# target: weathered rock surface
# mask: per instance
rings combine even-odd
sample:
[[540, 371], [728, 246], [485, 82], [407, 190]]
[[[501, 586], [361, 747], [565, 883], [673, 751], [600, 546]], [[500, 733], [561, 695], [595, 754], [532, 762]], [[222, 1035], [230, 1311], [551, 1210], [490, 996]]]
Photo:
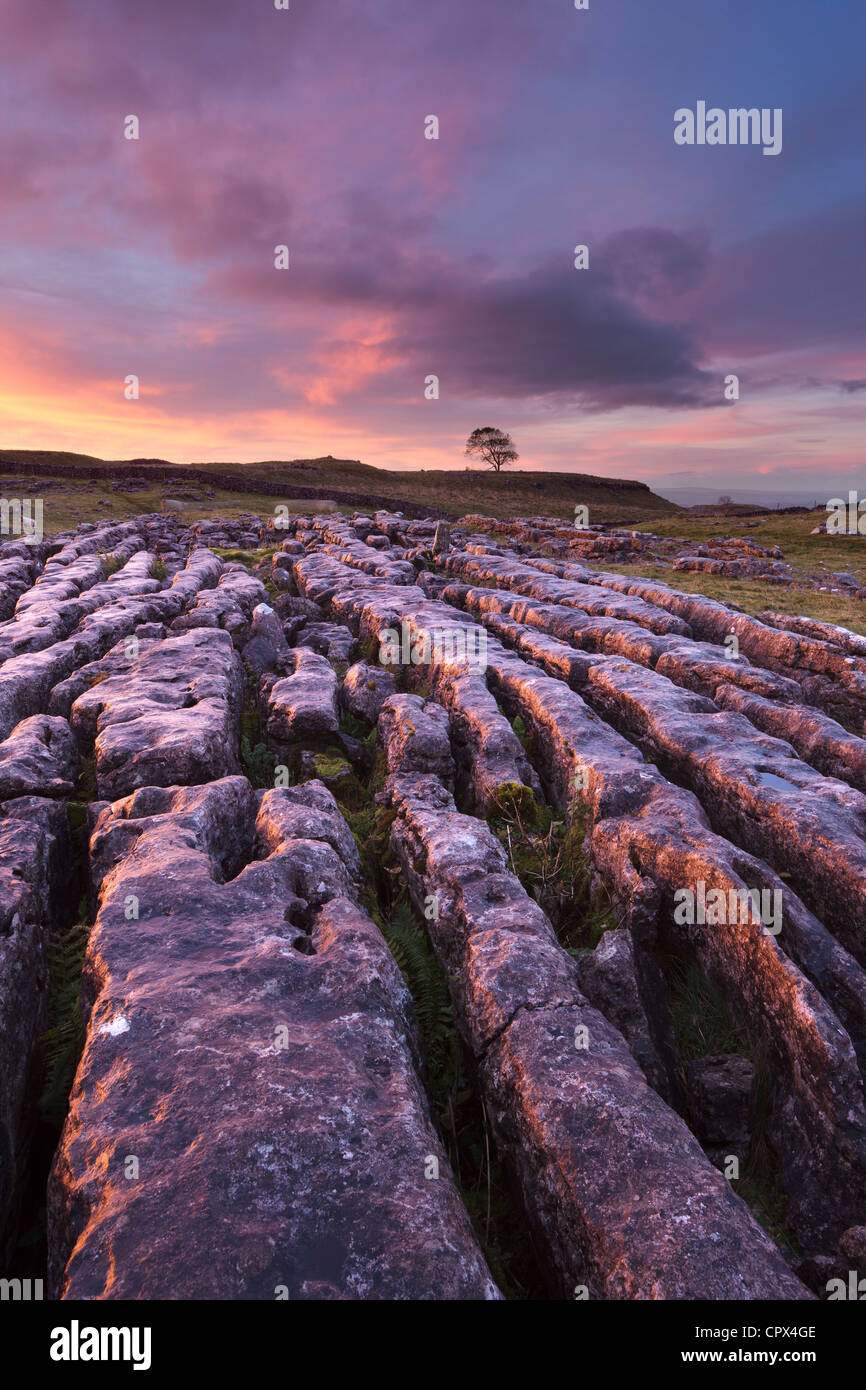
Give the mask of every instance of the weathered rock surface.
[[788, 874], [800, 895], [862, 963], [866, 963], [866, 797], [849, 786], [822, 775], [797, 758], [790, 745], [761, 733], [742, 715], [720, 711], [712, 701], [677, 687], [658, 672], [609, 659], [591, 664], [581, 691], [592, 708], [642, 749], [669, 778], [691, 788], [706, 806], [713, 826], [733, 840], [758, 854], [779, 872]]
[[862, 658], [848, 654], [833, 644], [815, 638], [770, 627], [758, 620], [701, 595], [682, 594], [661, 582], [598, 574], [598, 582], [655, 604], [688, 622], [696, 638], [709, 642], [724, 643], [726, 637], [736, 636], [740, 651], [754, 663], [797, 682], [807, 702], [818, 706], [834, 717], [862, 732], [866, 715], [866, 663]]
[[[760, 617], [628, 572], [629, 563], [762, 578], [864, 596], [852, 576], [793, 573], [779, 550], [740, 535], [694, 541], [543, 518], [446, 522], [373, 512], [185, 520], [178, 511], [80, 527], [49, 540], [0, 544], [0, 1079], [0, 1218], [12, 1240], [33, 1109], [49, 935], [73, 910], [82, 889], [62, 798], [75, 795], [79, 756], [94, 757], [98, 797], [84, 811], [93, 838], [85, 885], [97, 916], [83, 984], [88, 1040], [51, 1189], [52, 1281], [70, 1297], [488, 1298], [497, 1296], [430, 1121], [411, 1006], [387, 946], [360, 903], [388, 915], [405, 883], [444, 969], [468, 1058], [467, 1082], [484, 1102], [492, 1157], [504, 1159], [551, 1293], [609, 1298], [809, 1296], [713, 1164], [748, 1154], [754, 1077], [745, 1057], [699, 1057], [684, 1074], [672, 1033], [668, 989], [681, 1027], [680, 962], [718, 991], [762, 1076], [762, 1132], [779, 1158], [789, 1232], [803, 1247], [802, 1281], [821, 1298], [837, 1267], [858, 1264], [866, 1203], [866, 918], [862, 913], [866, 846], [866, 637], [773, 609]], [[577, 812], [590, 885], [611, 905], [598, 947], [571, 957], [482, 818], [530, 798], [549, 803], [557, 826]], [[388, 777], [372, 834], [390, 826], [391, 852], [365, 885], [356, 841], [333, 799], [372, 815], [383, 764]], [[339, 728], [341, 713], [378, 727], [385, 757]], [[245, 767], [260, 786], [276, 767], [276, 789], [256, 793], [236, 774], [242, 711]], [[247, 552], [244, 565], [220, 561], [207, 545]], [[602, 555], [623, 573], [589, 570]]]
[[45, 711], [53, 688], [81, 667], [100, 658], [123, 637], [133, 633], [143, 623], [170, 621], [201, 588], [215, 584], [221, 570], [221, 562], [207, 550], [196, 550], [191, 553], [185, 567], [176, 574], [167, 590], [124, 597], [103, 604], [87, 614], [72, 635], [48, 647], [8, 659], [0, 667], [0, 737], [6, 738], [15, 725], [26, 716]]
[[[614, 887], [627, 920], [640, 935], [662, 930], [680, 947], [692, 952], [726, 993], [734, 1012], [747, 1011], [751, 1025], [763, 1035], [779, 1086], [772, 1118], [793, 1220], [807, 1239], [820, 1241], [844, 1224], [844, 1211], [859, 1208], [866, 1196], [866, 1110], [852, 1043], [824, 999], [780, 949], [750, 905], [752, 888], [784, 893], [783, 885], [757, 860], [712, 833], [697, 798], [673, 786], [563, 684], [535, 671], [491, 642], [488, 647], [488, 676], [507, 707], [519, 712], [536, 737], [547, 789], [557, 806], [571, 805], [577, 779], [593, 826], [589, 845], [595, 864]], [[710, 931], [698, 920], [676, 923], [673, 911], [675, 894], [684, 889], [697, 896], [699, 882], [721, 890], [728, 901], [733, 890], [737, 911]], [[820, 926], [793, 896], [786, 898], [786, 918], [816, 956], [827, 948]], [[813, 1154], [822, 1145], [822, 1172], [816, 1174]], [[827, 1184], [827, 1174], [838, 1165], [838, 1183]], [[851, 1195], [839, 1206], [843, 1186]]]
[[[328, 891], [321, 903], [297, 895], [313, 844], [341, 863], [331, 843], [295, 836], [303, 792], [310, 792], [317, 827], [338, 814], [323, 789], [295, 789], [285, 816], [283, 791], [266, 792], [258, 813], [248, 783], [240, 777], [181, 792], [147, 788], [102, 813], [91, 847], [100, 882], [100, 905], [88, 955], [89, 1033], [49, 1191], [50, 1273], [53, 1287], [63, 1298], [368, 1299], [490, 1299], [498, 1297], [457, 1192], [414, 1067], [415, 1037], [408, 992], [377, 928], [350, 898]], [[216, 866], [233, 863], [246, 842], [260, 856], [222, 882]], [[130, 932], [124, 906], [130, 893], [141, 903], [137, 929]], [[439, 1179], [424, 1177], [434, 1161]]]
[[753, 1128], [756, 1097], [756, 1073], [754, 1065], [748, 1058], [727, 1054], [702, 1058], [690, 1062], [687, 1069], [687, 1080], [690, 1111], [696, 1133], [719, 1166], [723, 1167], [728, 1156], [736, 1156], [742, 1164], [745, 1160]]
[[179, 632], [202, 627], [220, 628], [231, 635], [234, 645], [239, 648], [249, 639], [255, 606], [266, 603], [267, 593], [262, 582], [250, 574], [240, 565], [225, 569], [214, 588], [208, 588], [198, 595], [194, 604], [172, 621], [172, 631]]
[[340, 692], [340, 700], [343, 707], [350, 714], [371, 724], [376, 724], [383, 704], [396, 690], [396, 678], [393, 672], [384, 670], [366, 661], [361, 661], [350, 667], [343, 680]]
[[78, 748], [67, 721], [59, 717], [36, 715], [21, 721], [7, 738], [0, 743], [0, 800], [31, 795], [53, 797], [71, 796], [74, 790], [79, 768]]
[[0, 659], [42, 650], [70, 634], [85, 617], [102, 606], [126, 596], [157, 591], [161, 586], [157, 581], [147, 578], [156, 556], [145, 553], [128, 558], [132, 546], [141, 550], [142, 540], [136, 535], [107, 556], [106, 560], [126, 561], [122, 569], [106, 580], [102, 560], [96, 555], [82, 555], [64, 565], [58, 563], [59, 556], [49, 560], [32, 587], [22, 594], [17, 603], [13, 619], [0, 625]]
[[[577, 614], [558, 605], [528, 601], [504, 591], [481, 589], [462, 589], [459, 597], [469, 610], [484, 616], [500, 613], [558, 639], [590, 652], [622, 657], [635, 663], [657, 670], [677, 684], [712, 698], [719, 684], [733, 684], [766, 697], [790, 701], [801, 697], [800, 687], [793, 681], [756, 667], [739, 657], [733, 661], [725, 649], [685, 638], [650, 633], [635, 624]], [[442, 597], [452, 602], [452, 590], [446, 589]]]
[[454, 767], [449, 736], [449, 722], [447, 712], [438, 704], [410, 694], [397, 694], [384, 701], [378, 722], [379, 736], [385, 748], [388, 773], [412, 772], [433, 774], [451, 788], [454, 783]]
[[866, 637], [852, 631], [842, 626], [805, 617], [767, 610], [757, 615], [760, 621], [772, 627], [813, 637], [836, 646], [853, 655], [866, 658]]
[[281, 659], [288, 650], [288, 645], [282, 623], [275, 610], [263, 601], [254, 608], [252, 618], [252, 634], [241, 650], [242, 659], [245, 665], [251, 669], [255, 676], [259, 676], [266, 671], [274, 671], [281, 663]]
[[31, 585], [40, 566], [40, 559], [34, 554], [13, 554], [4, 556], [0, 561], [0, 621], [4, 621], [11, 617], [19, 598]]
[[323, 622], [308, 622], [301, 627], [297, 636], [297, 645], [307, 647], [326, 657], [332, 663], [348, 663], [354, 654], [355, 641], [351, 631], [343, 625]]
[[435, 899], [439, 914], [430, 921], [431, 937], [450, 978], [460, 1027], [477, 1063], [493, 1132], [513, 1173], [529, 1219], [546, 1254], [559, 1295], [570, 1298], [581, 1283], [593, 1298], [701, 1298], [712, 1288], [712, 1298], [807, 1297], [741, 1201], [706, 1159], [685, 1125], [650, 1088], [620, 1034], [583, 998], [573, 962], [557, 943], [549, 921], [506, 868], [504, 851], [481, 822], [458, 813], [450, 796], [436, 777], [401, 775], [389, 779], [390, 800], [397, 812], [390, 838], [418, 907]]
[[53, 687], [48, 700], [48, 714], [59, 715], [68, 720], [75, 700], [86, 691], [107, 677], [128, 671], [140, 655], [167, 637], [167, 630], [162, 623], [140, 624], [129, 636], [122, 639], [100, 659], [81, 666], [70, 676]]
[[850, 1260], [857, 1262], [861, 1270], [866, 1270], [866, 1226], [859, 1225], [846, 1230], [839, 1239], [838, 1248], [840, 1255]]
[[637, 950], [631, 933], [626, 927], [606, 931], [595, 950], [582, 954], [578, 961], [578, 970], [581, 986], [587, 997], [624, 1036], [633, 1054], [651, 1085], [675, 1108], [681, 1108], [682, 1102], [676, 1072], [676, 1050], [668, 1010], [667, 991], [663, 976], [648, 952]]
[[829, 777], [845, 780], [861, 792], [866, 792], [866, 741], [847, 731], [843, 726], [813, 707], [784, 705], [733, 686], [723, 685], [716, 689], [714, 698], [719, 707], [743, 713], [759, 730], [790, 743], [802, 759]]
[[[702, 815], [694, 799], [680, 801], [675, 838], [687, 841], [696, 870], [684, 873], [675, 856], [661, 852], [672, 801], [683, 796], [663, 781], [664, 800], [655, 800], [650, 814], [645, 798], [634, 803], [641, 836], [658, 813], [661, 838], [652, 856], [655, 880], [647, 879], [643, 848], [638, 856], [642, 872], [636, 877], [620, 832], [593, 832], [594, 860], [609, 877], [620, 875], [620, 893], [633, 925], [658, 928], [669, 916], [674, 890], [706, 873], [709, 883], [721, 882], [741, 900], [754, 889], [786, 895], [786, 947], [838, 1011], [837, 1018], [747, 911], [742, 922], [705, 940], [707, 933], [679, 932], [678, 944], [693, 950], [711, 975], [722, 978], [729, 1001], [757, 1020], [773, 1053], [778, 1085], [774, 1117], [779, 1145], [786, 1151], [786, 1184], [801, 1231], [823, 1240], [826, 1223], [841, 1220], [829, 1184], [816, 1193], [814, 1165], [790, 1158], [791, 1145], [804, 1149], [803, 1135], [819, 1129], [847, 1173], [851, 1153], [862, 1151], [862, 1132], [852, 1148], [846, 1134], [850, 1116], [855, 1115], [854, 1132], [862, 1131], [862, 1088], [840, 1017], [865, 1057], [863, 972], [794, 894], [762, 863], [701, 828]], [[311, 554], [297, 564], [300, 586], [327, 577], [319, 596], [364, 637], [378, 636], [383, 624], [417, 623], [426, 600], [411, 589], [351, 582], [347, 571]], [[799, 687], [781, 676], [728, 659], [727, 651], [705, 657], [706, 646], [643, 631], [640, 637], [632, 626], [628, 644], [643, 643], [642, 661], [671, 660], [685, 644], [692, 672], [704, 670], [709, 689], [733, 679], [764, 694], [793, 699]], [[812, 1064], [802, 1065], [813, 1044], [816, 1019], [831, 1082], [828, 1091], [815, 1081]], [[549, 788], [558, 804], [566, 807], [574, 795], [574, 769], [567, 760]], [[484, 609], [493, 591], [475, 590], [486, 622], [515, 601], [513, 595], [492, 594], [495, 607]], [[589, 654], [573, 651], [556, 674], [585, 680]], [[546, 734], [557, 747], [558, 705], [554, 702]], [[592, 624], [606, 623], [616, 645], [626, 624], [588, 618]], [[551, 615], [572, 633], [576, 616], [559, 609]], [[757, 948], [762, 965], [745, 967], [745, 959]], [[507, 712], [530, 714], [517, 697]], [[433, 604], [423, 621], [437, 621]], [[462, 585], [456, 601], [465, 603], [466, 587]], [[778, 1017], [786, 1019], [779, 1040]], [[543, 738], [539, 755], [547, 763]], [[535, 604], [521, 614], [538, 612]], [[846, 1097], [855, 1098], [849, 1111]]]
[[288, 645], [286, 641], [281, 622], [274, 609], [264, 602], [260, 602], [252, 611], [252, 629], [253, 637], [265, 640], [272, 644], [277, 652], [286, 650]]
[[292, 673], [273, 684], [267, 696], [265, 723], [269, 745], [278, 750], [306, 740], [323, 740], [337, 734], [339, 727], [337, 700], [337, 677], [329, 662], [308, 648], [298, 647], [287, 654]]
[[[779, 895], [784, 904], [784, 931], [781, 939], [786, 950], [817, 986], [849, 1032], [862, 1066], [866, 1069], [866, 976], [861, 966], [806, 907], [784, 882], [756, 860], [750, 859], [750, 874], [763, 891]], [[577, 690], [586, 690], [591, 670], [608, 659], [577, 651], [546, 635], [516, 623], [513, 619], [497, 614], [485, 618], [489, 630], [530, 662]], [[561, 793], [567, 804], [567, 785]]]
[[431, 686], [434, 695], [449, 713], [452, 744], [457, 770], [458, 798], [463, 806], [482, 816], [497, 804], [503, 793], [512, 795], [524, 786], [534, 794], [540, 794], [540, 783], [512, 727], [500, 712], [483, 676], [466, 671], [464, 662], [436, 664], [432, 669]]
[[82, 749], [94, 746], [98, 796], [112, 799], [140, 786], [163, 786], [207, 782], [237, 771], [239, 714], [243, 698], [244, 680], [241, 664], [227, 632], [199, 628], [153, 645], [122, 672], [97, 683], [73, 702], [70, 722]]
[[712, 702], [677, 688], [655, 671], [643, 671], [626, 663], [606, 663], [591, 668], [584, 690], [587, 703], [644, 750], [667, 775], [697, 793], [717, 830], [764, 858], [777, 872], [788, 873], [799, 894], [861, 963], [866, 963], [866, 798], [860, 792], [820, 774], [797, 758], [790, 745], [757, 732], [742, 715], [719, 712]]
[[541, 575], [514, 555], [488, 556], [483, 560], [470, 558], [462, 553], [452, 555], [444, 562], [448, 571], [475, 581], [489, 582], [542, 602], [551, 602], [580, 610], [592, 616], [605, 616], [629, 621], [656, 633], [690, 636], [691, 630], [686, 622], [641, 599], [635, 599], [572, 580]]
[[391, 583], [412, 584], [415, 572], [411, 562], [397, 559], [392, 559], [361, 542], [353, 540], [331, 544], [325, 544], [325, 553], [332, 555], [347, 565], [361, 570], [368, 574], [381, 577]]
[[68, 880], [71, 845], [65, 807], [33, 796], [4, 802], [0, 808], [0, 1030], [0, 1258], [6, 1271], [18, 1223], [18, 1205], [26, 1178], [30, 1144], [36, 1116], [39, 1039], [44, 1028], [48, 993], [48, 946], [53, 930], [68, 923], [72, 900]]

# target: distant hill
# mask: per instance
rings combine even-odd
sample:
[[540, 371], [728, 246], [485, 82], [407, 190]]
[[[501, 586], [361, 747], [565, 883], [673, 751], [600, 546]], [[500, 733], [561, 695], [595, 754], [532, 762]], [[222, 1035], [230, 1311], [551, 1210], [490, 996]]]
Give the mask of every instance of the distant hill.
[[356, 460], [324, 458], [248, 463], [205, 463], [179, 464], [160, 459], [105, 460], [86, 455], [53, 451], [0, 450], [0, 473], [5, 477], [36, 477], [99, 484], [123, 480], [125, 491], [135, 494], [130, 484], [141, 480], [142, 490], [171, 485], [203, 484], [225, 493], [249, 495], [251, 499], [274, 498], [294, 501], [328, 499], [340, 506], [365, 508], [382, 507], [401, 510], [408, 515], [457, 516], [471, 512], [499, 517], [543, 515], [573, 519], [576, 504], [588, 507], [590, 523], [636, 524], [651, 517], [678, 511], [677, 505], [655, 494], [644, 483], [582, 474], [513, 470], [499, 474], [479, 469], [402, 471], [380, 469]]
[[742, 488], [734, 485], [711, 488], [670, 486], [655, 484], [662, 496], [678, 505], [689, 507], [698, 505], [715, 507], [721, 494], [730, 496], [734, 504], [748, 505], [762, 511], [795, 505], [811, 508], [825, 505], [827, 497], [846, 494], [825, 484], [811, 490], [792, 488]]

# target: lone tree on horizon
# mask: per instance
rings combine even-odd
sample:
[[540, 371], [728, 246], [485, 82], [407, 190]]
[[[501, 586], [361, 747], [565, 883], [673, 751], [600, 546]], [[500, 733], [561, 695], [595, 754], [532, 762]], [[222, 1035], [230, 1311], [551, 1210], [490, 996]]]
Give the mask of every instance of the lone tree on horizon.
[[497, 473], [505, 466], [516, 462], [519, 457], [510, 434], [493, 427], [482, 427], [474, 430], [467, 440], [465, 452], [468, 457], [477, 456]]

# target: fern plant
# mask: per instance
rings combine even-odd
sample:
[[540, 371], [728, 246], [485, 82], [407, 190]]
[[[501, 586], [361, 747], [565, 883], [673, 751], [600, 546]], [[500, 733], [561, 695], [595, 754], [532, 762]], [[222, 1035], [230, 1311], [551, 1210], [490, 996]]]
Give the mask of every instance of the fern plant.
[[68, 1107], [68, 1099], [84, 1043], [84, 1031], [80, 1003], [81, 976], [90, 930], [88, 924], [76, 924], [53, 939], [48, 949], [49, 987], [46, 1029], [41, 1038], [44, 1052], [44, 1067], [39, 1109], [43, 1121], [59, 1129], [63, 1124]]
[[251, 785], [256, 788], [269, 788], [274, 786], [274, 771], [276, 764], [276, 757], [263, 742], [252, 743], [251, 739], [245, 735], [241, 739], [240, 750], [245, 772]]
[[425, 926], [408, 902], [402, 872], [390, 848], [390, 834], [396, 811], [375, 801], [375, 791], [384, 779], [384, 755], [378, 747], [366, 790], [366, 803], [354, 808], [343, 807], [362, 858], [367, 908], [381, 930], [413, 998], [425, 1063], [425, 1079], [432, 1115], [447, 1152], [462, 1195], [499, 1287], [510, 1297], [530, 1298], [542, 1285], [528, 1232], [513, 1202], [496, 1150], [490, 1139], [485, 1108], [472, 1081], [455, 1022], [448, 982], [429, 941]]
[[451, 1001], [445, 976], [423, 930], [417, 922], [409, 906], [404, 902], [399, 902], [382, 925], [383, 934], [413, 997], [415, 1011], [429, 1067], [431, 1083], [438, 1105], [442, 1104], [456, 1065], [458, 1046]]

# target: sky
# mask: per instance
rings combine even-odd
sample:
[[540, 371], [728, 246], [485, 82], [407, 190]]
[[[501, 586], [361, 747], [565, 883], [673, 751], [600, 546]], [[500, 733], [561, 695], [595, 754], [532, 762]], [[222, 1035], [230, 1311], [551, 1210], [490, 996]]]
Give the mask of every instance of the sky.
[[[588, 472], [670, 486], [866, 488], [866, 181], [864, 177], [866, 9], [860, 0], [591, 0], [584, 11], [567, 0], [299, 0], [278, 11], [273, 0], [0, 0], [0, 447], [71, 450], [103, 457], [249, 461], [332, 455], [392, 468], [462, 468], [467, 434], [488, 424], [511, 432], [523, 467]], [[675, 111], [707, 106], [782, 109], [782, 150], [675, 143]], [[588, 269], [575, 269], [575, 246], [588, 246]], [[739, 378], [739, 400], [724, 398], [728, 376]], [[276, 247], [288, 247], [289, 269], [276, 268]], [[139, 378], [138, 400], [124, 394], [127, 377]], [[424, 138], [435, 115], [439, 139]], [[135, 115], [139, 139], [125, 138]]]

